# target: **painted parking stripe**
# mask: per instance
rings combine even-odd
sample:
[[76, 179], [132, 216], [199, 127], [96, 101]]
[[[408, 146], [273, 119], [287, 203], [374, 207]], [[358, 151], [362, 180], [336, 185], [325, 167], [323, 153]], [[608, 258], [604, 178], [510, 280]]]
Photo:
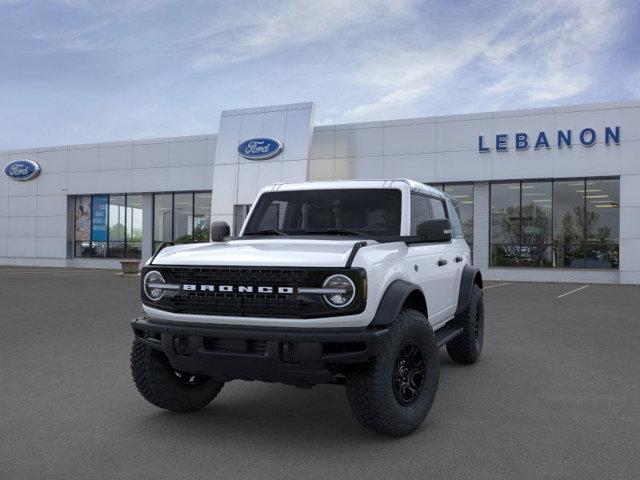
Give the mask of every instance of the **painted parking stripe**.
[[506, 285], [511, 284], [511, 282], [505, 282], [503, 283], [495, 284], [484, 287], [483, 286], [483, 290], [489, 289], [491, 288], [498, 287]]
[[584, 289], [590, 286], [589, 284], [583, 286], [565, 293], [558, 296], [557, 298], [561, 298]]

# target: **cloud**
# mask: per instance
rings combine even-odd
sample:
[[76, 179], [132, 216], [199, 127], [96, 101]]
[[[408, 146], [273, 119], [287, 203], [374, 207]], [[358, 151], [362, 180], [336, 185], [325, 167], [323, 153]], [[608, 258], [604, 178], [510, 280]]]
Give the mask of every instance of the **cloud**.
[[[417, 48], [407, 48], [401, 40], [381, 47], [377, 45], [360, 56], [364, 59], [361, 66], [354, 74], [370, 91], [366, 101], [347, 110], [339, 116], [338, 121], [356, 121], [368, 119], [375, 115], [403, 115], [408, 105], [432, 96], [442, 96], [455, 89], [456, 85], [476, 85], [475, 101], [478, 107], [512, 105], [515, 96], [524, 104], [544, 105], [568, 100], [585, 92], [594, 83], [595, 67], [599, 54], [616, 39], [622, 18], [611, 1], [595, 1], [587, 2], [574, 0], [564, 2], [538, 1], [527, 5], [518, 3], [516, 8], [504, 8], [501, 15], [494, 18], [477, 18], [468, 24], [462, 25], [458, 33], [445, 38], [428, 38]], [[467, 109], [474, 109], [474, 105], [467, 103]]]

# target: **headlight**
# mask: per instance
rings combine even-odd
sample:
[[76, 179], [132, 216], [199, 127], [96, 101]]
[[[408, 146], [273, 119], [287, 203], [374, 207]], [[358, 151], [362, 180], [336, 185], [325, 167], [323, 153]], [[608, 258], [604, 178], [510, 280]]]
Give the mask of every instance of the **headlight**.
[[144, 277], [143, 282], [143, 288], [146, 296], [153, 301], [157, 301], [161, 299], [165, 291], [163, 287], [166, 283], [163, 277], [158, 271], [152, 270], [147, 273]]
[[355, 298], [356, 292], [355, 285], [351, 279], [345, 275], [339, 274], [328, 277], [323, 284], [323, 289], [334, 290], [329, 293], [325, 293], [323, 296], [324, 300], [331, 306], [335, 308], [343, 308], [351, 304]]

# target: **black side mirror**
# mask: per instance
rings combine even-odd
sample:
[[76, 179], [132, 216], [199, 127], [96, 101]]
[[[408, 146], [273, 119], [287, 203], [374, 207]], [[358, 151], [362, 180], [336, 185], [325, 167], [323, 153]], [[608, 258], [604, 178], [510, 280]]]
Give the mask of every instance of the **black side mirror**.
[[452, 234], [451, 223], [449, 219], [429, 219], [417, 225], [417, 235], [420, 241], [433, 242], [448, 242], [452, 240]]
[[222, 242], [224, 238], [230, 236], [230, 228], [229, 224], [223, 221], [215, 221], [210, 223], [210, 236], [212, 242]]

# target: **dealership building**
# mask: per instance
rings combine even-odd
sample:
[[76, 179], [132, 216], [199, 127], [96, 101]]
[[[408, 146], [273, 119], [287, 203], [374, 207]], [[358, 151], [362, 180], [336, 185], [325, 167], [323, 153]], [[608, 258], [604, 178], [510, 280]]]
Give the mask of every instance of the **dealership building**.
[[[162, 242], [208, 241], [208, 226], [212, 220], [226, 220], [237, 233], [259, 188], [271, 183], [347, 179], [410, 178], [443, 189], [458, 201], [465, 235], [472, 249], [473, 261], [488, 279], [640, 284], [640, 100], [609, 103], [315, 126], [313, 102], [223, 111], [217, 134], [37, 148], [0, 152], [0, 265], [119, 268], [119, 258], [148, 259]], [[245, 158], [239, 146], [267, 141], [279, 146], [267, 159]]]

